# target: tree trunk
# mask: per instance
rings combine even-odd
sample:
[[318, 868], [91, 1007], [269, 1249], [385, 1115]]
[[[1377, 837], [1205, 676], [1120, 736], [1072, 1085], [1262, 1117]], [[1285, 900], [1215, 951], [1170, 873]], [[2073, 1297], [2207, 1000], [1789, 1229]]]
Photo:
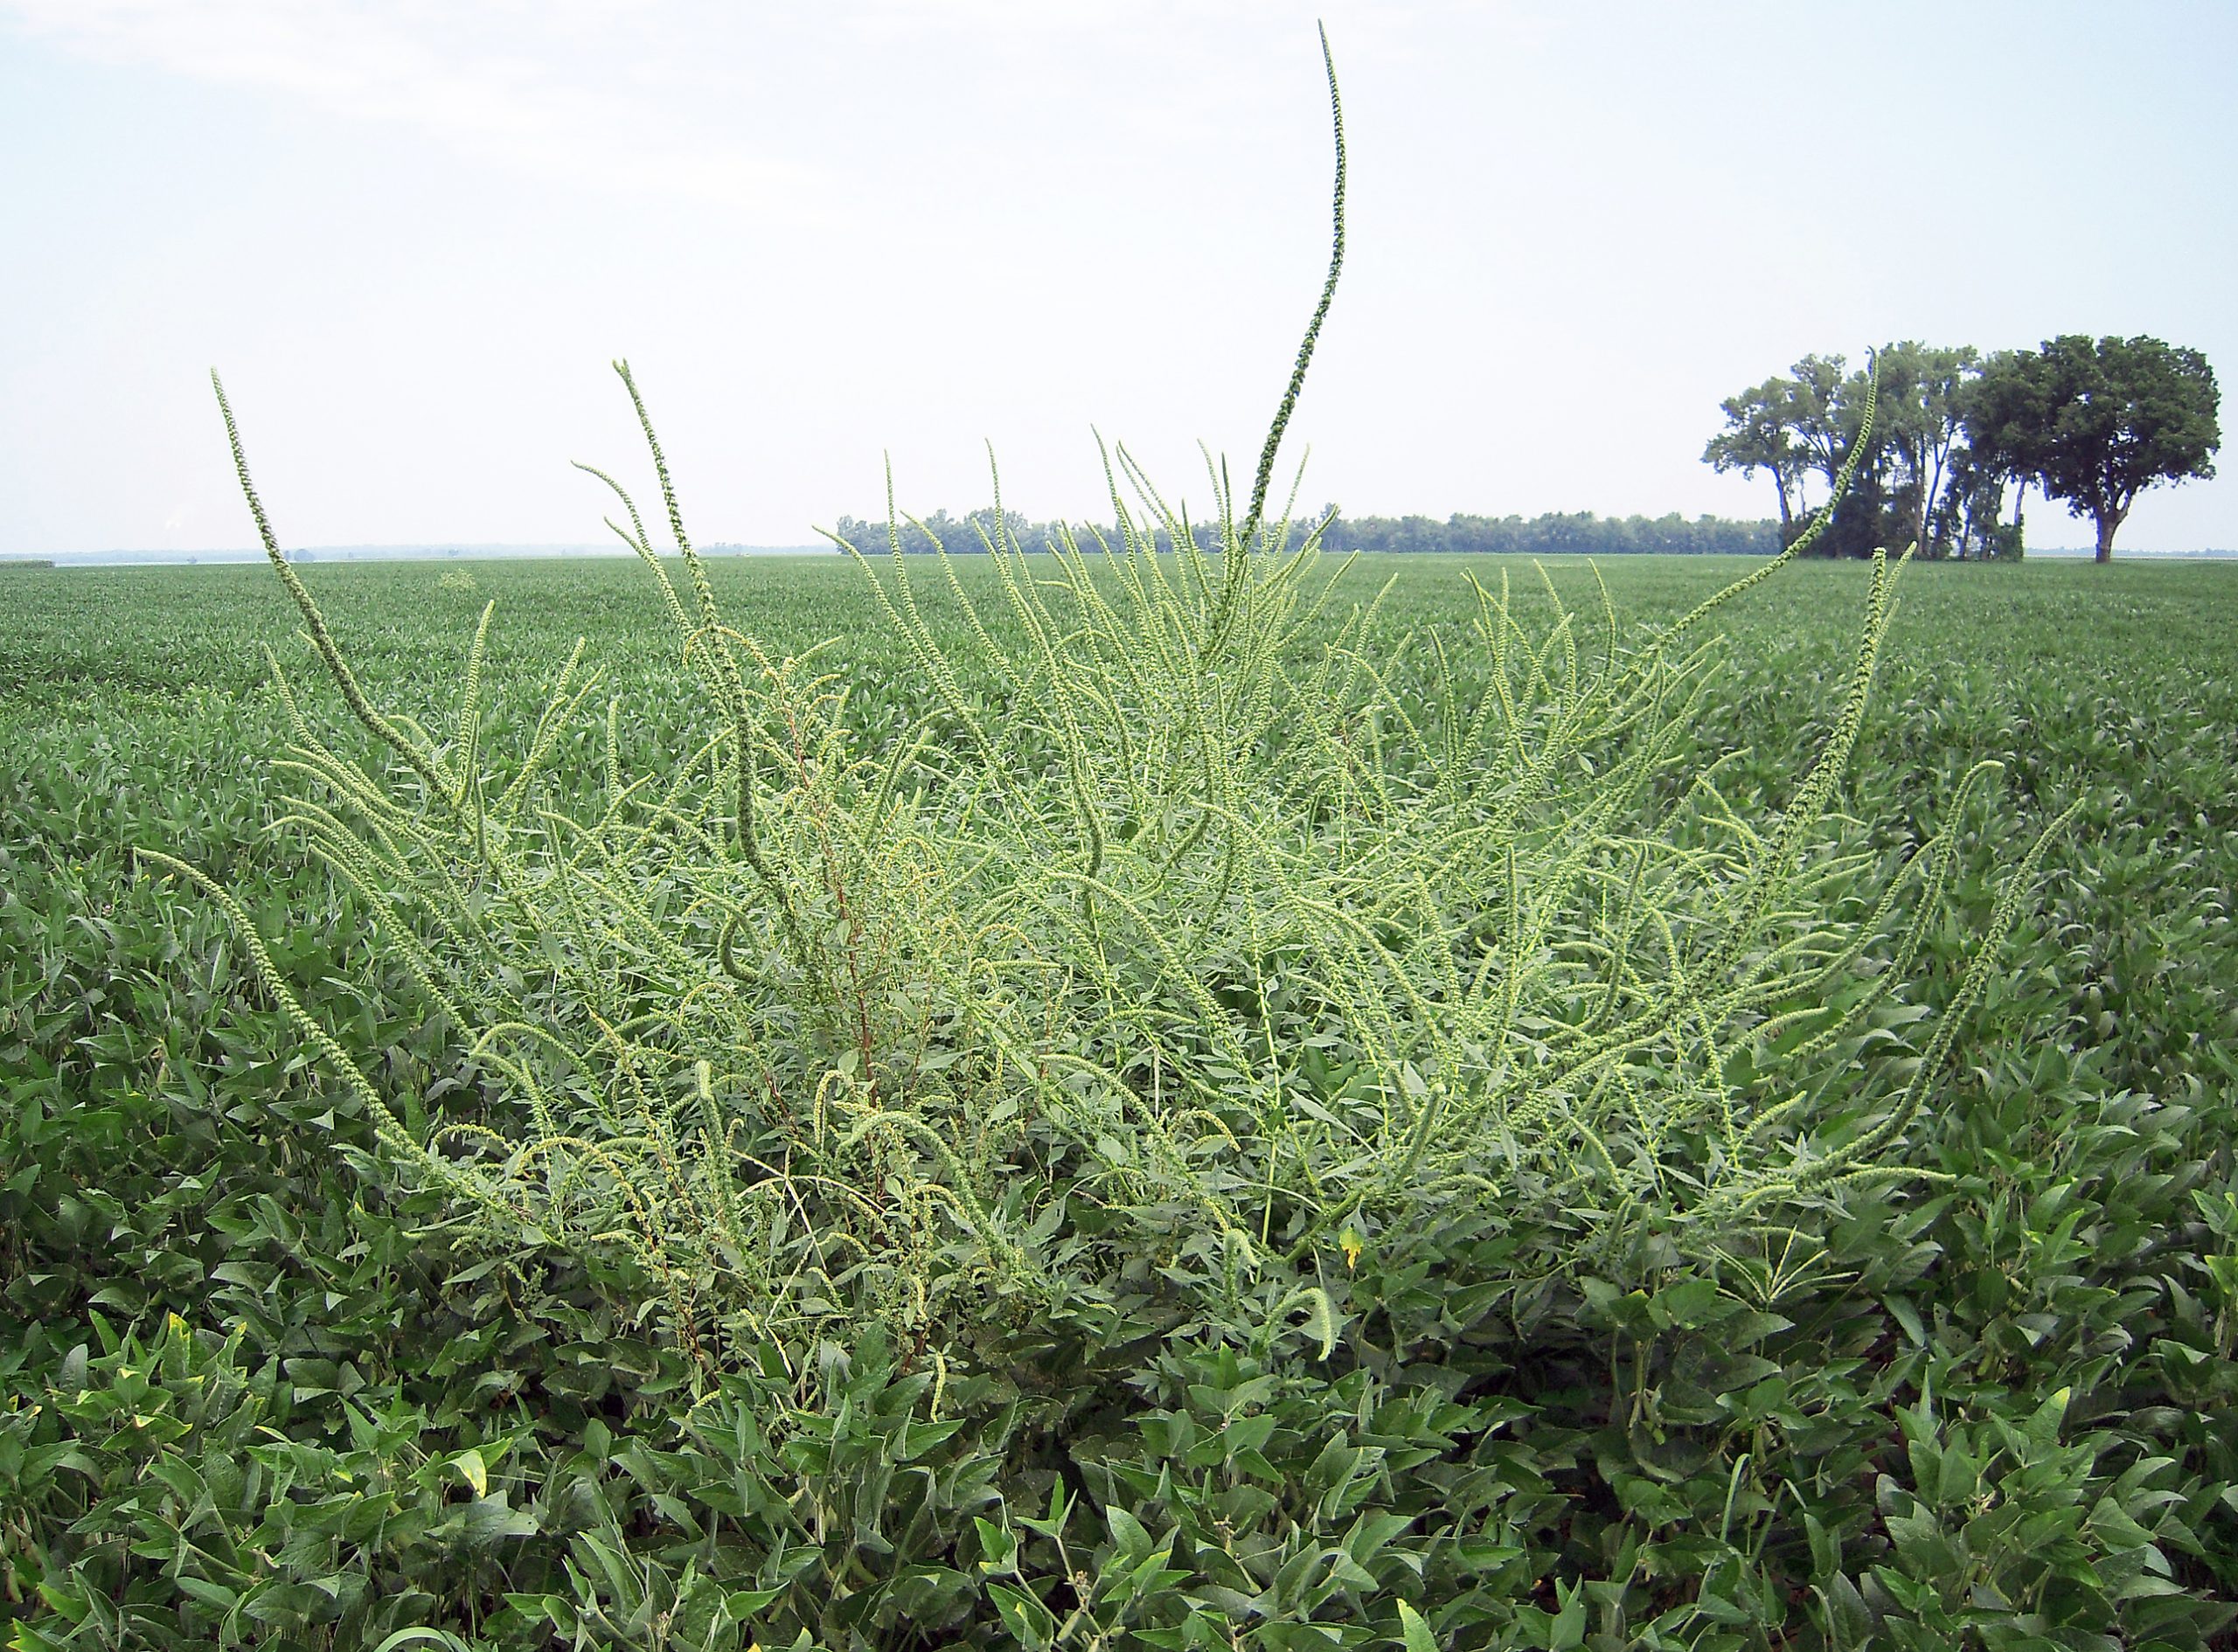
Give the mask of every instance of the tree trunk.
[[1932, 489], [1928, 479], [1925, 446], [1923, 442], [1904, 451], [1904, 459], [1916, 497], [1913, 517], [1912, 540], [1920, 555], [1932, 555], [1934, 548], [1929, 542], [1929, 526], [1932, 503]]
[[[1931, 475], [1922, 500], [1922, 518], [1923, 538], [1935, 516], [1942, 490], [1948, 451], [1947, 448], [1936, 453]], [[1959, 554], [1963, 557], [1963, 547]]]
[[2102, 564], [2110, 562], [2115, 535], [2126, 514], [2126, 509], [2109, 508], [2095, 514], [2097, 531], [2095, 561]]

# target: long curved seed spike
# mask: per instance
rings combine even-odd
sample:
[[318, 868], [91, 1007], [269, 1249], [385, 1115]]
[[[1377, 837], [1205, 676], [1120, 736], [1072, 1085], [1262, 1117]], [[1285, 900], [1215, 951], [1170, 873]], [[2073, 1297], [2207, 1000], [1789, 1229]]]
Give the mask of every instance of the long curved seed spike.
[[1301, 391], [1319, 334], [1332, 302], [1344, 260], [1346, 151], [1339, 88], [1324, 25], [1317, 25], [1329, 88], [1334, 135], [1335, 170], [1332, 194], [1332, 238], [1331, 259], [1324, 288], [1303, 337], [1291, 375], [1268, 434], [1256, 469], [1249, 506], [1239, 536], [1239, 547], [1248, 552], [1254, 543], [1263, 513], [1276, 453]]
[[580, 461], [570, 461], [573, 467], [604, 482], [622, 501], [629, 516], [634, 534], [630, 543], [646, 555], [652, 554], [637, 509], [629, 493], [615, 479], [601, 469]]
[[724, 638], [726, 630], [706, 573], [685, 531], [671, 478], [645, 404], [626, 360], [615, 359], [610, 364], [627, 388], [653, 459], [674, 541], [690, 574], [714, 663], [713, 680], [733, 727], [735, 745], [736, 831], [742, 853], [790, 915], [790, 897], [774, 875], [761, 852], [756, 832], [754, 798], [757, 767], [746, 691], [737, 663]]
[[1301, 343], [1293, 371], [1271, 423], [1259, 459], [1248, 512], [1227, 552], [1220, 596], [1198, 647], [1200, 657], [1210, 658], [1222, 646], [1234, 620], [1243, 582], [1245, 563], [1259, 535], [1276, 454], [1302, 389], [1317, 338], [1331, 306], [1341, 270], [1345, 246], [1345, 208], [1346, 156], [1340, 95], [1325, 26], [1317, 24], [1330, 93], [1335, 151], [1335, 171], [1332, 192], [1332, 236], [1331, 260], [1322, 292]]
[[643, 399], [626, 359], [616, 359], [610, 364], [627, 387], [654, 462], [673, 538], [679, 551], [688, 555], [692, 550], [682, 522], [680, 510], [664, 457]]
[[221, 411], [238, 477], [268, 557], [303, 617], [315, 646], [352, 713], [365, 728], [397, 753], [427, 787], [432, 795], [448, 797], [449, 792], [429, 754], [371, 705], [333, 638], [314, 600], [279, 545], [251, 476], [240, 433], [217, 370], [212, 367], [210, 378]]

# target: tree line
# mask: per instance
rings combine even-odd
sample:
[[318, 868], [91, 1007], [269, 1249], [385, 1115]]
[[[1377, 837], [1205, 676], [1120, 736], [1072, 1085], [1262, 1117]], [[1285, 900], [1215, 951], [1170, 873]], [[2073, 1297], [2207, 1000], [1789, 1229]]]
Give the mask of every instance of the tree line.
[[1851, 370], [1842, 356], [1808, 356], [1781, 375], [1724, 400], [1727, 427], [1709, 441], [1702, 457], [1720, 472], [1767, 473], [1777, 491], [1780, 543], [1792, 543], [1822, 504], [1857, 447], [1869, 389], [1877, 388], [1877, 409], [1855, 482], [1812, 550], [1828, 555], [1867, 555], [1877, 545], [1917, 543], [1923, 556], [2012, 558], [2023, 553], [2024, 505], [2029, 489], [2095, 522], [2097, 560], [2109, 560], [2116, 534], [2141, 493], [2156, 483], [2211, 477], [2220, 441], [2218, 385], [2201, 352], [2149, 338], [2065, 335], [2030, 349], [1987, 353], [1905, 341], [1883, 346], [1866, 369]]
[[[1330, 504], [1312, 519], [1329, 519], [1323, 543], [1336, 551], [1561, 555], [1672, 554], [1770, 554], [1783, 543], [1775, 521], [1681, 516], [1605, 517], [1587, 512], [1498, 517], [1457, 513], [1443, 519], [1421, 515], [1344, 517]], [[997, 535], [997, 513], [988, 506], [955, 517], [944, 510], [899, 528], [905, 553], [931, 552], [935, 538], [951, 554], [983, 551], [982, 534]], [[1029, 552], [1048, 552], [1067, 531], [1082, 545], [1093, 545], [1093, 531], [1116, 541], [1112, 527], [1031, 521], [1020, 512], [1004, 511], [1001, 525], [1011, 542]], [[886, 523], [842, 515], [833, 531], [867, 555], [891, 548]], [[1207, 523], [1191, 524], [1197, 545], [1209, 552], [1218, 549], [1218, 529]], [[1160, 550], [1171, 550], [1171, 537], [1162, 529], [1154, 535]]]
[[[1820, 555], [1866, 555], [1880, 545], [1916, 545], [1928, 558], [2019, 558], [2024, 550], [2025, 507], [2030, 490], [2095, 522], [2098, 560], [2109, 559], [2116, 533], [2141, 493], [2154, 484], [2212, 477], [2220, 441], [2218, 385], [2202, 353], [2151, 338], [2064, 335], [2033, 349], [1991, 352], [1902, 341], [1885, 345], [1856, 370], [1840, 355], [1815, 355], [1720, 403], [1727, 427], [1708, 441], [1702, 457], [1720, 472], [1769, 475], [1779, 507], [1776, 519], [1593, 515], [1343, 517], [1326, 505], [1326, 545], [1338, 551], [1549, 554], [1768, 554], [1795, 540], [1829, 499], [1862, 434], [1869, 392], [1877, 408], [1854, 480], [1811, 550]], [[904, 552], [978, 552], [986, 535], [1032, 552], [1051, 551], [1067, 532], [1082, 545], [1113, 528], [1033, 520], [985, 506], [956, 517], [944, 509], [899, 528]], [[886, 523], [842, 515], [835, 532], [865, 554], [888, 549]], [[1202, 549], [1218, 549], [1218, 528], [1206, 522], [1191, 529]]]

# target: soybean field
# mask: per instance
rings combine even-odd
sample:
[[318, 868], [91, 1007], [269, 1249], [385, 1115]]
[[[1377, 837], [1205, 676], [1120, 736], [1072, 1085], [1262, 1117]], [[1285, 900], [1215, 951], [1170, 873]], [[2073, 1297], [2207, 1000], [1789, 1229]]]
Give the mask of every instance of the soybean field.
[[300, 576], [367, 710], [355, 713], [271, 567], [6, 569], [0, 581], [0, 1618], [16, 1647], [2221, 1647], [2238, 1607], [2238, 576], [2219, 566], [1795, 563], [1672, 633], [1756, 560], [1635, 556], [1599, 564], [1383, 555], [1306, 563], [1090, 555], [935, 559], [719, 558], [663, 580], [637, 559], [304, 566]]

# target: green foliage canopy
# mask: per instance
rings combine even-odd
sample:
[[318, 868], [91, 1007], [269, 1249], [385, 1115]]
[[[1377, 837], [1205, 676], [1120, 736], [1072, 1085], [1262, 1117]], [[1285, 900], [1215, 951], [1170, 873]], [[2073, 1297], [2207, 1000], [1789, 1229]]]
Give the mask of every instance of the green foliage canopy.
[[[1777, 489], [1783, 538], [1800, 532], [1805, 483], [1815, 476], [1831, 483], [1858, 441], [1869, 379], [1877, 377], [1882, 418], [1865, 452], [1859, 487], [1836, 502], [1833, 528], [1819, 543], [1823, 554], [1866, 555], [1877, 546], [1914, 544], [1927, 556], [2019, 555], [2021, 498], [2031, 483], [2096, 522], [2098, 560], [2109, 559], [2115, 533], [2143, 489], [2161, 482], [2209, 477], [2219, 440], [2219, 394], [2212, 370], [2200, 353], [2151, 339], [2061, 336], [2033, 351], [1980, 352], [1901, 341], [1882, 346], [1869, 370], [1847, 371], [1843, 357], [1806, 356], [1790, 371], [1722, 402], [1727, 427], [1711, 438], [1702, 456], [1719, 471], [1769, 472]], [[2000, 523], [2005, 488], [2018, 482], [2012, 524]]]
[[2142, 491], [2160, 482], [2213, 477], [2213, 457], [2220, 446], [2219, 389], [2213, 369], [2200, 352], [2152, 338], [2061, 335], [2033, 352], [2014, 352], [1993, 359], [1975, 390], [1984, 446], [2013, 475], [2033, 477], [2049, 496], [2067, 503], [2072, 514], [2094, 519], [2097, 561], [2110, 559], [2116, 534]]

